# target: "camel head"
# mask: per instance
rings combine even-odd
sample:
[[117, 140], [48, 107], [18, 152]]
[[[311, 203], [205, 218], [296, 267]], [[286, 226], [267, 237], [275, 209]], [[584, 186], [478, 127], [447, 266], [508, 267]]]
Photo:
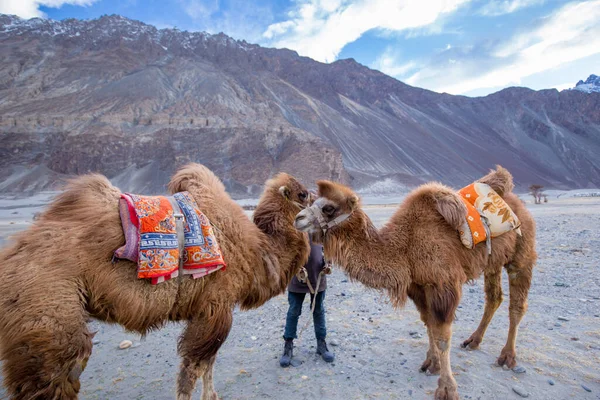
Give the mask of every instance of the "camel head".
[[359, 197], [349, 188], [343, 185], [329, 181], [317, 181], [318, 194], [312, 205], [299, 212], [296, 217], [294, 225], [297, 229], [301, 231], [319, 235], [324, 234], [329, 230], [344, 223], [360, 205]]
[[[257, 207], [253, 215], [253, 220], [257, 226], [267, 233], [272, 233], [288, 227], [293, 229], [291, 225], [297, 213], [311, 204], [312, 198], [307, 189], [296, 179], [292, 176], [286, 173], [280, 173], [266, 182], [264, 191]], [[280, 218], [275, 216], [280, 214]]]
[[276, 192], [283, 198], [284, 202], [288, 202], [300, 209], [303, 209], [310, 205], [312, 201], [311, 193], [294, 177], [286, 173], [280, 173], [266, 183], [267, 191], [270, 191], [274, 194]]

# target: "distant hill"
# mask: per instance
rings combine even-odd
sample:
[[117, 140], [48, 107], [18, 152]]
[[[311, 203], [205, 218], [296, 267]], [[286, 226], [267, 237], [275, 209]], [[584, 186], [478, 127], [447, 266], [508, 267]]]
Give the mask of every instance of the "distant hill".
[[339, 180], [357, 187], [392, 188], [396, 190], [436, 179], [458, 187], [466, 184], [499, 163], [510, 169], [521, 187], [534, 183], [556, 188], [600, 187], [600, 93], [509, 88], [485, 97], [474, 98], [441, 94], [410, 86], [349, 59], [323, 64], [288, 50], [271, 49], [232, 39], [225, 35], [162, 29], [114, 15], [89, 21], [26, 19], [0, 14], [0, 191], [31, 191], [54, 187], [65, 176], [98, 170], [125, 190], [145, 192], [162, 191], [175, 168], [189, 161], [203, 162], [217, 173], [236, 196], [254, 196], [267, 178], [277, 171], [289, 171], [309, 184], [320, 178]]

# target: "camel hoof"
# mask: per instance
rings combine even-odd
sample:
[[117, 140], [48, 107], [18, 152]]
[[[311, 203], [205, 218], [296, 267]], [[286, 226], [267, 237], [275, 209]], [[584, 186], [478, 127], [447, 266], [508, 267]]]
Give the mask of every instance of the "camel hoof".
[[478, 350], [481, 342], [481, 339], [475, 338], [473, 336], [461, 343], [461, 348], [471, 350]]
[[497, 361], [497, 364], [501, 367], [505, 365], [510, 369], [514, 368], [517, 364], [516, 359], [516, 352], [513, 350], [509, 350], [503, 349], [500, 356]]
[[458, 396], [457, 386], [454, 386], [447, 385], [443, 386], [439, 386], [436, 390], [434, 397], [435, 400], [459, 400], [459, 394]]
[[438, 375], [440, 371], [441, 367], [440, 360], [436, 358], [432, 358], [428, 357], [423, 363], [421, 367], [420, 368], [420, 372], [424, 372], [428, 375]]

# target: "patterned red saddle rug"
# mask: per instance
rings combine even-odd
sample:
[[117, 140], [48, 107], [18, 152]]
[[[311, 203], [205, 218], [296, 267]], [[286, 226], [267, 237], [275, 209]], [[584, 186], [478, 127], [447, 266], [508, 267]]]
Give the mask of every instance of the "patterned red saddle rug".
[[170, 197], [162, 196], [143, 196], [127, 193], [122, 194], [119, 205], [121, 221], [126, 240], [126, 244], [115, 251], [115, 258], [132, 260], [138, 264], [138, 279], [150, 279], [152, 284], [157, 284], [176, 277], [181, 273], [196, 279], [225, 268], [223, 256], [209, 220], [200, 210], [192, 196], [187, 192], [179, 192]]

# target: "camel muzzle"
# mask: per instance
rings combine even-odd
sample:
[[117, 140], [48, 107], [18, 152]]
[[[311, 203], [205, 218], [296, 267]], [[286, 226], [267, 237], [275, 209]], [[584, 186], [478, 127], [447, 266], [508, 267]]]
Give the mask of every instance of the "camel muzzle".
[[304, 232], [305, 232], [309, 231], [311, 227], [311, 223], [305, 215], [303, 215], [304, 211], [301, 211], [296, 217], [294, 223], [294, 227], [298, 230]]
[[319, 231], [321, 231], [324, 236], [331, 228], [335, 227], [350, 217], [351, 213], [342, 214], [330, 221], [327, 220], [316, 203], [315, 205], [306, 208], [297, 214], [294, 223], [295, 228], [300, 231], [313, 233]]

